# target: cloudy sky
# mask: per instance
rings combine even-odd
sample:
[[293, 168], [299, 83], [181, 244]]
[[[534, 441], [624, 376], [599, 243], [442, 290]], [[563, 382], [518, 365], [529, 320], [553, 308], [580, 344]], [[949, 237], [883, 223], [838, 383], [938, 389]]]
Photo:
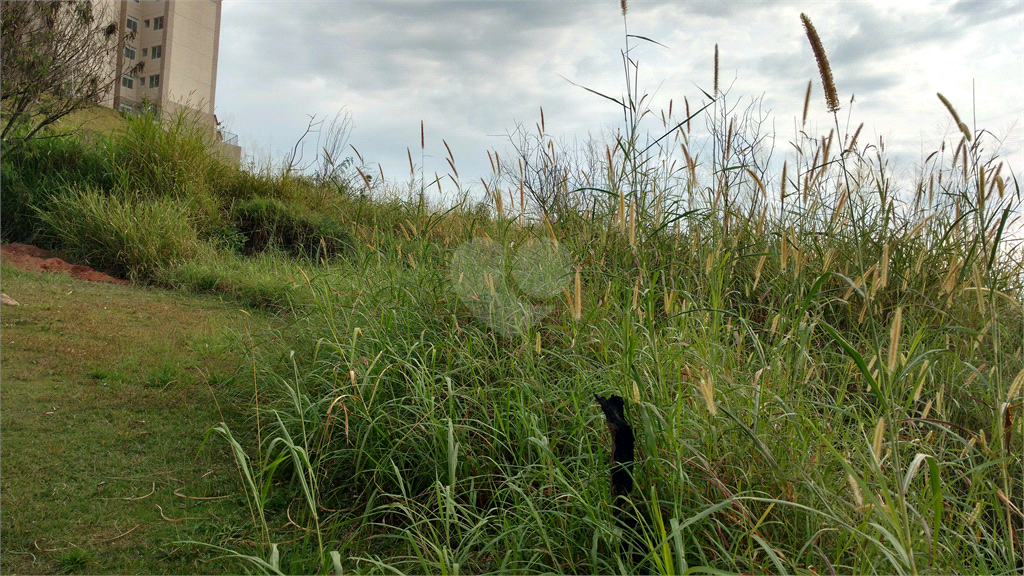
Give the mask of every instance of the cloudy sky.
[[[518, 123], [533, 127], [543, 107], [547, 132], [572, 143], [621, 125], [622, 115], [615, 105], [573, 85], [571, 81], [618, 98], [624, 92], [622, 71], [623, 19], [617, 0], [577, 2], [525, 1], [392, 2], [224, 0], [216, 104], [219, 118], [238, 136], [246, 154], [261, 162], [279, 161], [304, 131], [310, 114], [329, 118], [339, 111], [349, 111], [354, 125], [350, 141], [375, 170], [379, 163], [389, 180], [409, 177], [408, 147], [419, 166], [420, 122], [426, 127], [425, 173], [449, 173], [443, 139], [449, 145], [464, 186], [491, 173], [486, 151], [510, 152], [509, 135]], [[990, 130], [999, 140], [1009, 165], [1018, 173], [1024, 166], [1024, 8], [1022, 1], [899, 2], [677, 1], [629, 0], [628, 32], [657, 40], [662, 46], [632, 40], [640, 69], [640, 91], [652, 94], [654, 110], [680, 105], [686, 96], [694, 108], [712, 87], [714, 45], [720, 45], [720, 83], [731, 101], [743, 106], [758, 97], [781, 150], [793, 137], [808, 80], [814, 80], [809, 125], [816, 133], [825, 134], [834, 122], [826, 111], [815, 61], [799, 20], [804, 11], [815, 24], [830, 59], [841, 102], [841, 126], [866, 124], [859, 140], [884, 138], [889, 152], [908, 173], [954, 129], [935, 92], [944, 93], [968, 125]]]

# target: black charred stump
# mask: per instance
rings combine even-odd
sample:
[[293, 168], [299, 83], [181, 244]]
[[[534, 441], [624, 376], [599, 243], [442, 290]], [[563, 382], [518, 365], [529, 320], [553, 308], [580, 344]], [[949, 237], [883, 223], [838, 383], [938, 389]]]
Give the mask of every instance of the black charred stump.
[[612, 440], [612, 455], [610, 464], [611, 480], [611, 491], [617, 524], [623, 529], [624, 543], [624, 552], [628, 552], [634, 565], [638, 567], [643, 557], [641, 543], [636, 530], [639, 524], [635, 506], [629, 499], [629, 495], [633, 488], [632, 470], [634, 463], [635, 441], [633, 430], [626, 419], [624, 411], [624, 401], [621, 396], [615, 395], [605, 398], [595, 394], [595, 398], [604, 412]]
[[627, 497], [633, 487], [632, 469], [634, 462], [635, 441], [632, 428], [625, 418], [624, 409], [624, 401], [621, 396], [613, 395], [607, 399], [595, 394], [595, 398], [602, 408], [605, 414], [612, 441], [611, 478], [611, 494], [616, 501], [621, 497]]

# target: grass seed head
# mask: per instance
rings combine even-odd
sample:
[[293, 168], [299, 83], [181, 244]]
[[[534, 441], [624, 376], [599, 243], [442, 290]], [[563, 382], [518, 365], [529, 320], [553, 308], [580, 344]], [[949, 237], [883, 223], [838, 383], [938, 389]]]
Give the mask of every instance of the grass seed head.
[[937, 92], [937, 96], [947, 109], [951, 115], [958, 128], [963, 134], [967, 141], [970, 142], [972, 137], [968, 128], [961, 120], [958, 114], [953, 106], [945, 96]]
[[809, 18], [803, 13], [801, 13], [801, 18], [805, 31], [814, 53], [822, 80], [826, 98], [826, 102], [829, 112], [833, 113], [837, 112], [840, 108], [838, 97], [827, 56], [817, 32]]
[[713, 91], [713, 95], [718, 96], [719, 92], [719, 52], [718, 45], [716, 43], [714, 53], [714, 70]]
[[880, 463], [882, 454], [882, 445], [886, 423], [884, 417], [880, 417], [876, 425], [873, 436], [872, 449], [876, 461]]

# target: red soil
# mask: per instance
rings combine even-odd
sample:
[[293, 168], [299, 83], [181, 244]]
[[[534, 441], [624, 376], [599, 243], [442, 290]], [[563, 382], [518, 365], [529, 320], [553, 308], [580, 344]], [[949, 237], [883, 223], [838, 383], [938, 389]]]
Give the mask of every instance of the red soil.
[[0, 246], [0, 258], [17, 268], [22, 270], [38, 272], [56, 272], [69, 274], [73, 277], [88, 281], [121, 284], [129, 284], [126, 280], [115, 278], [104, 273], [98, 272], [86, 266], [70, 264], [58, 258], [51, 257], [51, 252], [31, 245], [13, 243], [8, 245]]

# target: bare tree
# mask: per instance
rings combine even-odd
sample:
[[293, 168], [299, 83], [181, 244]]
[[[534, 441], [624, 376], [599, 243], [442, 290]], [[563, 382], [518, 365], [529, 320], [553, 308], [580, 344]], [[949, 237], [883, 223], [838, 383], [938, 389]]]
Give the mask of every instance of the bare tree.
[[[327, 118], [317, 119], [316, 115], [308, 115], [310, 119], [304, 132], [294, 144], [292, 151], [285, 156], [285, 172], [289, 174], [296, 172], [308, 173], [310, 168], [314, 169], [312, 175], [318, 183], [333, 182], [339, 179], [344, 179], [348, 170], [355, 161], [350, 157], [341, 158], [349, 140], [353, 126], [351, 113], [347, 111], [339, 111], [327, 125]], [[316, 134], [316, 143], [317, 151], [315, 160], [308, 163], [304, 161], [306, 138], [312, 134]]]
[[[88, 0], [51, 0], [27, 2], [0, 1], [0, 19], [2, 26], [0, 37], [0, 103], [3, 115], [3, 127], [0, 138], [5, 141], [18, 135], [22, 140], [29, 140], [41, 130], [74, 111], [98, 103], [105, 97], [122, 74], [139, 74], [143, 69], [142, 63], [118, 71], [116, 57], [125, 40], [133, 40], [136, 32], [130, 31], [122, 37], [117, 17]], [[25, 127], [26, 131], [22, 137], [18, 127]]]

